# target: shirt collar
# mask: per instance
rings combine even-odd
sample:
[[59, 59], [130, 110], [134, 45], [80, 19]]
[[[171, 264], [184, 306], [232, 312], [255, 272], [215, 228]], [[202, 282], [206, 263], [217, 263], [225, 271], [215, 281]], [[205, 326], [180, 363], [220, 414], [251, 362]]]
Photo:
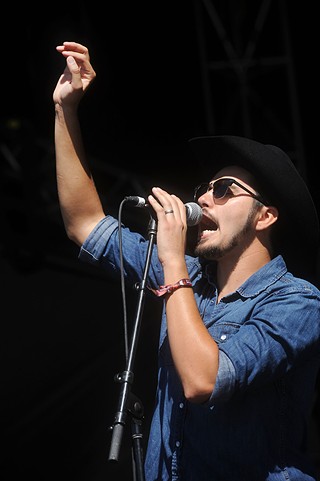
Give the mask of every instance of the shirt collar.
[[[252, 275], [235, 291], [242, 297], [248, 298], [257, 296], [259, 294], [287, 273], [287, 267], [282, 256], [278, 255]], [[199, 259], [203, 277], [207, 278], [208, 282], [213, 285], [216, 285], [216, 263], [214, 262], [203, 259]]]
[[254, 297], [259, 294], [277, 281], [287, 273], [287, 267], [283, 258], [281, 255], [279, 255], [273, 259], [248, 278], [236, 291], [243, 297]]

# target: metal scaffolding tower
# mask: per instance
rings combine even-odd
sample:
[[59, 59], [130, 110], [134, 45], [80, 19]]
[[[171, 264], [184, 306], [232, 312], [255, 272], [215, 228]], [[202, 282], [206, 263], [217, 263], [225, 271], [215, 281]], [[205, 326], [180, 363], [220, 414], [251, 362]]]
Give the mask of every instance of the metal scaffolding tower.
[[251, 137], [263, 142], [276, 144], [283, 148], [290, 156], [303, 177], [306, 175], [304, 151], [289, 26], [285, 0], [262, 0], [253, 2], [249, 0], [194, 0], [196, 27], [198, 41], [206, 128], [208, 135], [230, 134]]

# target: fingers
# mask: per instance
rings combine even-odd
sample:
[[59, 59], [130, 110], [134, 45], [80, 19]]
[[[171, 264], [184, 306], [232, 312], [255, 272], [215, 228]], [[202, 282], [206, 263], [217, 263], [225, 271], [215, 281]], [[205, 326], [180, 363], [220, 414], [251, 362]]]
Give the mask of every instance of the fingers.
[[166, 217], [168, 221], [169, 220], [175, 218], [181, 220], [185, 222], [186, 218], [186, 213], [184, 205], [180, 199], [174, 195], [168, 193], [162, 189], [158, 187], [154, 187], [152, 190], [152, 195], [148, 197], [149, 202], [157, 214], [158, 218], [162, 218]]
[[63, 45], [56, 46], [56, 50], [62, 54], [67, 60], [69, 56], [72, 56], [80, 66], [83, 69], [88, 73], [86, 74], [92, 73], [94, 77], [96, 72], [94, 72], [90, 63], [90, 59], [89, 52], [87, 48], [81, 44], [74, 42], [64, 42]]
[[[62, 54], [66, 59], [67, 63], [67, 67], [72, 77], [72, 85], [76, 88], [82, 87], [83, 91], [87, 89], [96, 76], [96, 73], [93, 68], [90, 62], [90, 58], [88, 49], [83, 45], [79, 43], [75, 42], [66, 42], [56, 47], [56, 50]], [[66, 70], [66, 76], [68, 73]]]
[[63, 42], [63, 44], [56, 47], [56, 50], [66, 57], [70, 55], [75, 56], [75, 58], [80, 58], [80, 55], [85, 56], [89, 61], [89, 53], [87, 47], [81, 44], [74, 42]]

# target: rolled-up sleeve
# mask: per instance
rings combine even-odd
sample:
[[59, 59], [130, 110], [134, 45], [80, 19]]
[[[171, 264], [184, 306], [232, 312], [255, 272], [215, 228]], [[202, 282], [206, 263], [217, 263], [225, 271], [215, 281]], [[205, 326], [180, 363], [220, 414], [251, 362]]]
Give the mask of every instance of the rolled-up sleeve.
[[212, 405], [217, 402], [225, 402], [233, 395], [236, 378], [234, 366], [229, 358], [223, 351], [219, 351], [219, 367], [214, 389], [209, 399], [205, 404]]
[[113, 232], [117, 229], [118, 225], [118, 221], [114, 218], [110, 216], [107, 216], [98, 223], [82, 245], [80, 249], [79, 255], [79, 259], [82, 261], [93, 264], [97, 264], [105, 252], [106, 246]]

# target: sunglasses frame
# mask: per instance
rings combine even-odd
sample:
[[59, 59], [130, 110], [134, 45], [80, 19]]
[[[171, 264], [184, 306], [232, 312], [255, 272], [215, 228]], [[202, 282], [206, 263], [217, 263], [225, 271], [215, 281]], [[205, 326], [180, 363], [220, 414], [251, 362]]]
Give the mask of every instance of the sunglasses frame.
[[[202, 186], [207, 186], [207, 189], [205, 193], [209, 192], [211, 189], [214, 199], [222, 199], [226, 196], [229, 186], [230, 188], [232, 184], [234, 184], [238, 186], [246, 192], [252, 197], [261, 203], [266, 206], [268, 205], [263, 199], [261, 195], [257, 193], [257, 194], [253, 192], [238, 181], [232, 178], [226, 177], [227, 178], [216, 179], [218, 180], [207, 183], [202, 183], [195, 187], [194, 192], [194, 201], [197, 202], [197, 198], [200, 196], [197, 197], [197, 193]], [[226, 189], [224, 194], [220, 197], [216, 197], [214, 193], [214, 185], [219, 182], [225, 182], [226, 184]]]

